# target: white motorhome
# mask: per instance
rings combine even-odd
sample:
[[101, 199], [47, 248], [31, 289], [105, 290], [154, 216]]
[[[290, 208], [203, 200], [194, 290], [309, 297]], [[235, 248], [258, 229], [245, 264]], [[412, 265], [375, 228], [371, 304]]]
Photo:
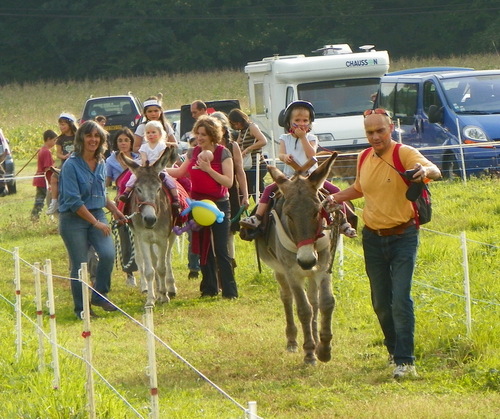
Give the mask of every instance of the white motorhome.
[[367, 143], [363, 127], [363, 111], [373, 107], [373, 99], [379, 87], [380, 79], [389, 69], [389, 57], [387, 51], [376, 51], [371, 44], [359, 48], [365, 52], [353, 53], [348, 44], [326, 45], [327, 46], [312, 52], [323, 52], [322, 56], [311, 56], [297, 55], [268, 57], [260, 61], [250, 62], [245, 66], [245, 71], [248, 75], [249, 91], [249, 99], [252, 119], [272, 141], [266, 151], [272, 159], [277, 156], [279, 136], [284, 132], [278, 123], [278, 114], [291, 102], [299, 99], [311, 102], [315, 108], [316, 118], [312, 129], [319, 139], [319, 151], [323, 148], [331, 150], [348, 150], [364, 148]]

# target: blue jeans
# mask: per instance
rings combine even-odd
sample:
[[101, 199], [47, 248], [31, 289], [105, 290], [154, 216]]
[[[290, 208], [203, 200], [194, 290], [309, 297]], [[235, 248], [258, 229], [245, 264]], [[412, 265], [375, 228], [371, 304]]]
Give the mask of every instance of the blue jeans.
[[[78, 272], [81, 267], [81, 264], [88, 261], [88, 251], [90, 245], [94, 248], [98, 256], [98, 261], [95, 276], [95, 280], [94, 289], [104, 296], [109, 292], [115, 255], [113, 240], [111, 235], [105, 237], [102, 232], [93, 226], [75, 213], [71, 212], [63, 212], [59, 214], [59, 231], [67, 249], [70, 261], [70, 266], [71, 288], [75, 307], [74, 310], [77, 315], [83, 310], [82, 289], [81, 283], [78, 279]], [[102, 209], [90, 211], [100, 222], [107, 224], [106, 218]], [[97, 301], [103, 298], [94, 292], [91, 299]]]
[[404, 234], [381, 237], [365, 228], [363, 232], [363, 245], [365, 261], [365, 269], [370, 281], [372, 305], [377, 316], [385, 338], [384, 343], [389, 353], [394, 355], [394, 360], [397, 365], [414, 363], [414, 336], [415, 320], [413, 302], [411, 295], [412, 278], [414, 271], [419, 240], [418, 230], [413, 224], [405, 230]]

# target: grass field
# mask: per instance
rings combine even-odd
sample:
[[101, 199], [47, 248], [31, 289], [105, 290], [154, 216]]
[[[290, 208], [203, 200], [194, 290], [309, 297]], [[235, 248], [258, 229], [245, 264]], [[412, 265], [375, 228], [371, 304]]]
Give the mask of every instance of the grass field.
[[[433, 182], [434, 219], [422, 232], [414, 289], [417, 321], [416, 351], [419, 379], [400, 382], [392, 380], [379, 328], [371, 306], [359, 238], [345, 241], [343, 276], [336, 270], [332, 278], [337, 305], [333, 321], [334, 337], [332, 362], [311, 367], [302, 365], [303, 353], [292, 354], [285, 352], [284, 318], [277, 285], [267, 266], [259, 274], [252, 245], [237, 239], [237, 280], [241, 297], [236, 301], [199, 298], [198, 281], [187, 279], [186, 245], [180, 242], [174, 251], [174, 268], [179, 292], [170, 304], [155, 307], [155, 331], [161, 342], [157, 342], [158, 384], [162, 418], [242, 418], [247, 401], [256, 400], [261, 418], [369, 418], [390, 417], [423, 418], [495, 418], [500, 416], [500, 283], [500, 205], [498, 179], [471, 179], [466, 186], [457, 181]], [[0, 342], [2, 348], [0, 386], [1, 418], [86, 418], [85, 366], [80, 357], [83, 351], [82, 324], [74, 319], [68, 281], [67, 256], [55, 222], [44, 215], [38, 223], [32, 223], [29, 216], [35, 192], [28, 179], [18, 182], [18, 194], [0, 198]], [[197, 98], [237, 98], [246, 103], [245, 77], [236, 71], [210, 74], [163, 76], [151, 79], [59, 85], [8, 86], [0, 93], [11, 111], [8, 116], [2, 106], [0, 120], [20, 156], [16, 165], [21, 168], [34, 151], [40, 134], [44, 128], [55, 128], [53, 122], [62, 109], [78, 113], [86, 95], [131, 90], [143, 97], [161, 90], [173, 108]], [[123, 272], [114, 271], [110, 298], [127, 314], [98, 312], [102, 317], [92, 322], [93, 365], [128, 402], [122, 401], [112, 388], [95, 375], [97, 418], [131, 418], [149, 415], [149, 379], [146, 373], [147, 362], [146, 333], [141, 325], [145, 298], [138, 290], [126, 286]], [[53, 390], [50, 346], [45, 342], [45, 369], [38, 371], [38, 340], [33, 323], [23, 318], [22, 358], [16, 360], [13, 248], [20, 247], [23, 310], [30, 319], [35, 320], [33, 276], [31, 264], [51, 259], [53, 265], [61, 377], [60, 389]], [[466, 232], [472, 303], [472, 332], [467, 334], [463, 285], [464, 271], [460, 232]], [[234, 399], [238, 404], [224, 396], [179, 358], [183, 358]], [[23, 172], [26, 176], [36, 172], [32, 161]], [[49, 332], [49, 319], [44, 315], [44, 329]], [[460, 65], [480, 66], [475, 65], [462, 58]], [[355, 202], [362, 211], [363, 200]]]

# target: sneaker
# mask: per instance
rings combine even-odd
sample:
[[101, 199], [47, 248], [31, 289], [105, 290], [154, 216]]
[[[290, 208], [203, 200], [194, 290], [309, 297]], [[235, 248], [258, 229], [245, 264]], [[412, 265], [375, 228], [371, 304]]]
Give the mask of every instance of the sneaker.
[[393, 377], [396, 379], [401, 379], [409, 377], [417, 377], [418, 375], [416, 371], [416, 369], [414, 365], [404, 364], [400, 365], [397, 365], [395, 369], [394, 368]]
[[[84, 320], [84, 311], [82, 311], [76, 314], [76, 315], [79, 320]], [[101, 316], [98, 316], [91, 308], [90, 310], [90, 318], [98, 318]]]
[[258, 219], [256, 215], [252, 215], [252, 216], [241, 219], [239, 223], [242, 227], [250, 228], [251, 229], [255, 229], [261, 224], [261, 220]]
[[197, 279], [199, 276], [199, 272], [197, 271], [190, 271], [188, 275], [188, 279]]
[[357, 233], [355, 229], [353, 228], [352, 227], [350, 223], [346, 222], [340, 226], [340, 232], [349, 238], [353, 238], [357, 237]]
[[46, 212], [47, 215], [52, 215], [56, 213], [58, 209], [58, 201], [56, 200], [52, 200]]
[[127, 273], [126, 284], [127, 286], [136, 287], [137, 285], [136, 279], [132, 273]]
[[129, 195], [127, 194], [123, 194], [121, 195], [120, 195], [118, 199], [120, 199], [118, 200], [124, 203], [127, 203], [129, 200]]

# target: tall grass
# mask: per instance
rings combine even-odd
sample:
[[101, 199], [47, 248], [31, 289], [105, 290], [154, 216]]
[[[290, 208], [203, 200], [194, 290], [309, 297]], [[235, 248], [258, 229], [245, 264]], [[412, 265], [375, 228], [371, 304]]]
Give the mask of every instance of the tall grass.
[[[164, 109], [177, 108], [194, 100], [239, 99], [243, 110], [249, 112], [247, 78], [242, 69], [229, 70], [200, 73], [178, 74], [160, 74], [147, 77], [104, 79], [93, 81], [71, 82], [53, 82], [14, 84], [4, 85], [0, 91], [0, 126], [12, 143], [13, 149], [18, 158], [32, 156], [40, 145], [42, 132], [47, 129], [52, 129], [58, 132], [57, 117], [63, 111], [71, 112], [80, 118], [86, 100], [90, 95], [97, 96], [123, 94], [131, 91], [142, 100], [161, 91], [164, 95]], [[453, 56], [446, 58], [429, 58], [423, 59], [416, 57], [399, 59], [391, 62], [391, 71], [422, 66], [460, 66], [481, 69], [500, 68], [500, 58], [492, 53], [483, 55]]]

